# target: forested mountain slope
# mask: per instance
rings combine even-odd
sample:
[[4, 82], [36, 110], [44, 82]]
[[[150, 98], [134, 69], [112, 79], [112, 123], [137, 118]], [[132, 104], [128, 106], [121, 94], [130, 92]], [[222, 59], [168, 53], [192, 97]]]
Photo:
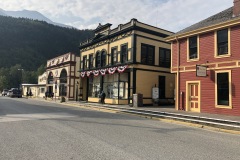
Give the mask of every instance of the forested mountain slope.
[[91, 30], [80, 30], [55, 26], [42, 21], [33, 20], [22, 18], [15, 18], [3, 16], [0, 16], [0, 68], [8, 68], [17, 64], [20, 64], [24, 69], [29, 70], [36, 70], [40, 65], [45, 64], [47, 60], [52, 58], [63, 54], [69, 52], [75, 52], [78, 56], [79, 52], [78, 47], [80, 42], [92, 37], [94, 32]]

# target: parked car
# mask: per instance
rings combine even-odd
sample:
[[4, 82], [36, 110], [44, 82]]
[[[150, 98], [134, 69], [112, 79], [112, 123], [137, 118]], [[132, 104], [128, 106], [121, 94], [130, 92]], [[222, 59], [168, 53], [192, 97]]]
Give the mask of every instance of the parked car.
[[8, 92], [8, 89], [4, 89], [2, 92], [2, 96], [6, 96]]
[[17, 88], [12, 88], [9, 92], [9, 97], [13, 98], [16, 97], [18, 98], [22, 98], [22, 95], [21, 90], [20, 90]]

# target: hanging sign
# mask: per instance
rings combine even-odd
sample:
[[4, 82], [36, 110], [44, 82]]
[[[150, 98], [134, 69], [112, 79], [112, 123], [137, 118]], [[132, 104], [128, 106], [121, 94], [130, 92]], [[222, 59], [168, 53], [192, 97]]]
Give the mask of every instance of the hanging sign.
[[197, 65], [196, 66], [196, 76], [199, 77], [206, 77], [207, 75], [207, 66]]

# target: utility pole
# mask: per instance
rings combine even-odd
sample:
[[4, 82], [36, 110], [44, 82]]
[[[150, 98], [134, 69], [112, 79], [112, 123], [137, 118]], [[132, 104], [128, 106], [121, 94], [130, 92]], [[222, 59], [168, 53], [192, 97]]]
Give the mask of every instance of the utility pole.
[[19, 85], [19, 91], [21, 88], [22, 95], [23, 93], [22, 89], [23, 79], [23, 73], [24, 69], [22, 68], [21, 68], [17, 70], [21, 71], [21, 81]]

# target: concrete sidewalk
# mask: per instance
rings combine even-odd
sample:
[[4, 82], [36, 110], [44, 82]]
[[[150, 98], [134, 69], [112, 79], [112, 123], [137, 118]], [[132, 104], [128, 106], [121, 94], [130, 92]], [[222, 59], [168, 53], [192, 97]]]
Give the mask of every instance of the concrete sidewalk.
[[[240, 123], [240, 116], [232, 116], [216, 114], [204, 113], [199, 113], [186, 111], [178, 110], [175, 109], [175, 106], [169, 106], [165, 105], [161, 106], [152, 106], [136, 107], [132, 107], [128, 105], [114, 105], [106, 104], [92, 103], [88, 103], [84, 101], [66, 101], [68, 102], [64, 102], [61, 104], [66, 104], [71, 105], [71, 104], [75, 105], [84, 106], [84, 105], [89, 106], [97, 106], [110, 107], [119, 108], [119, 107], [127, 109], [131, 109], [146, 110], [160, 112], [165, 112], [179, 114], [193, 116], [204, 117], [209, 118], [226, 120], [231, 121], [236, 121]], [[61, 103], [60, 100], [50, 99], [44, 100], [46, 99], [40, 98], [35, 98], [33, 99], [44, 101], [49, 101], [59, 103]]]
[[175, 106], [169, 106], [165, 105], [161, 106], [153, 106], [135, 107], [131, 107], [128, 105], [116, 105], [104, 104], [104, 105], [97, 103], [88, 103], [84, 102], [68, 101], [63, 103], [73, 104], [77, 104], [82, 105], [87, 104], [88, 106], [91, 105], [106, 106], [117, 107], [115, 108], [122, 107], [128, 109], [135, 108], [133, 109], [146, 110], [162, 112], [165, 112], [181, 114], [186, 115], [194, 116], [205, 117], [209, 118], [220, 119], [232, 121], [236, 121], [240, 122], [240, 116], [234, 116], [222, 115], [216, 114], [204, 113], [188, 112], [190, 111], [177, 110], [176, 111]]

